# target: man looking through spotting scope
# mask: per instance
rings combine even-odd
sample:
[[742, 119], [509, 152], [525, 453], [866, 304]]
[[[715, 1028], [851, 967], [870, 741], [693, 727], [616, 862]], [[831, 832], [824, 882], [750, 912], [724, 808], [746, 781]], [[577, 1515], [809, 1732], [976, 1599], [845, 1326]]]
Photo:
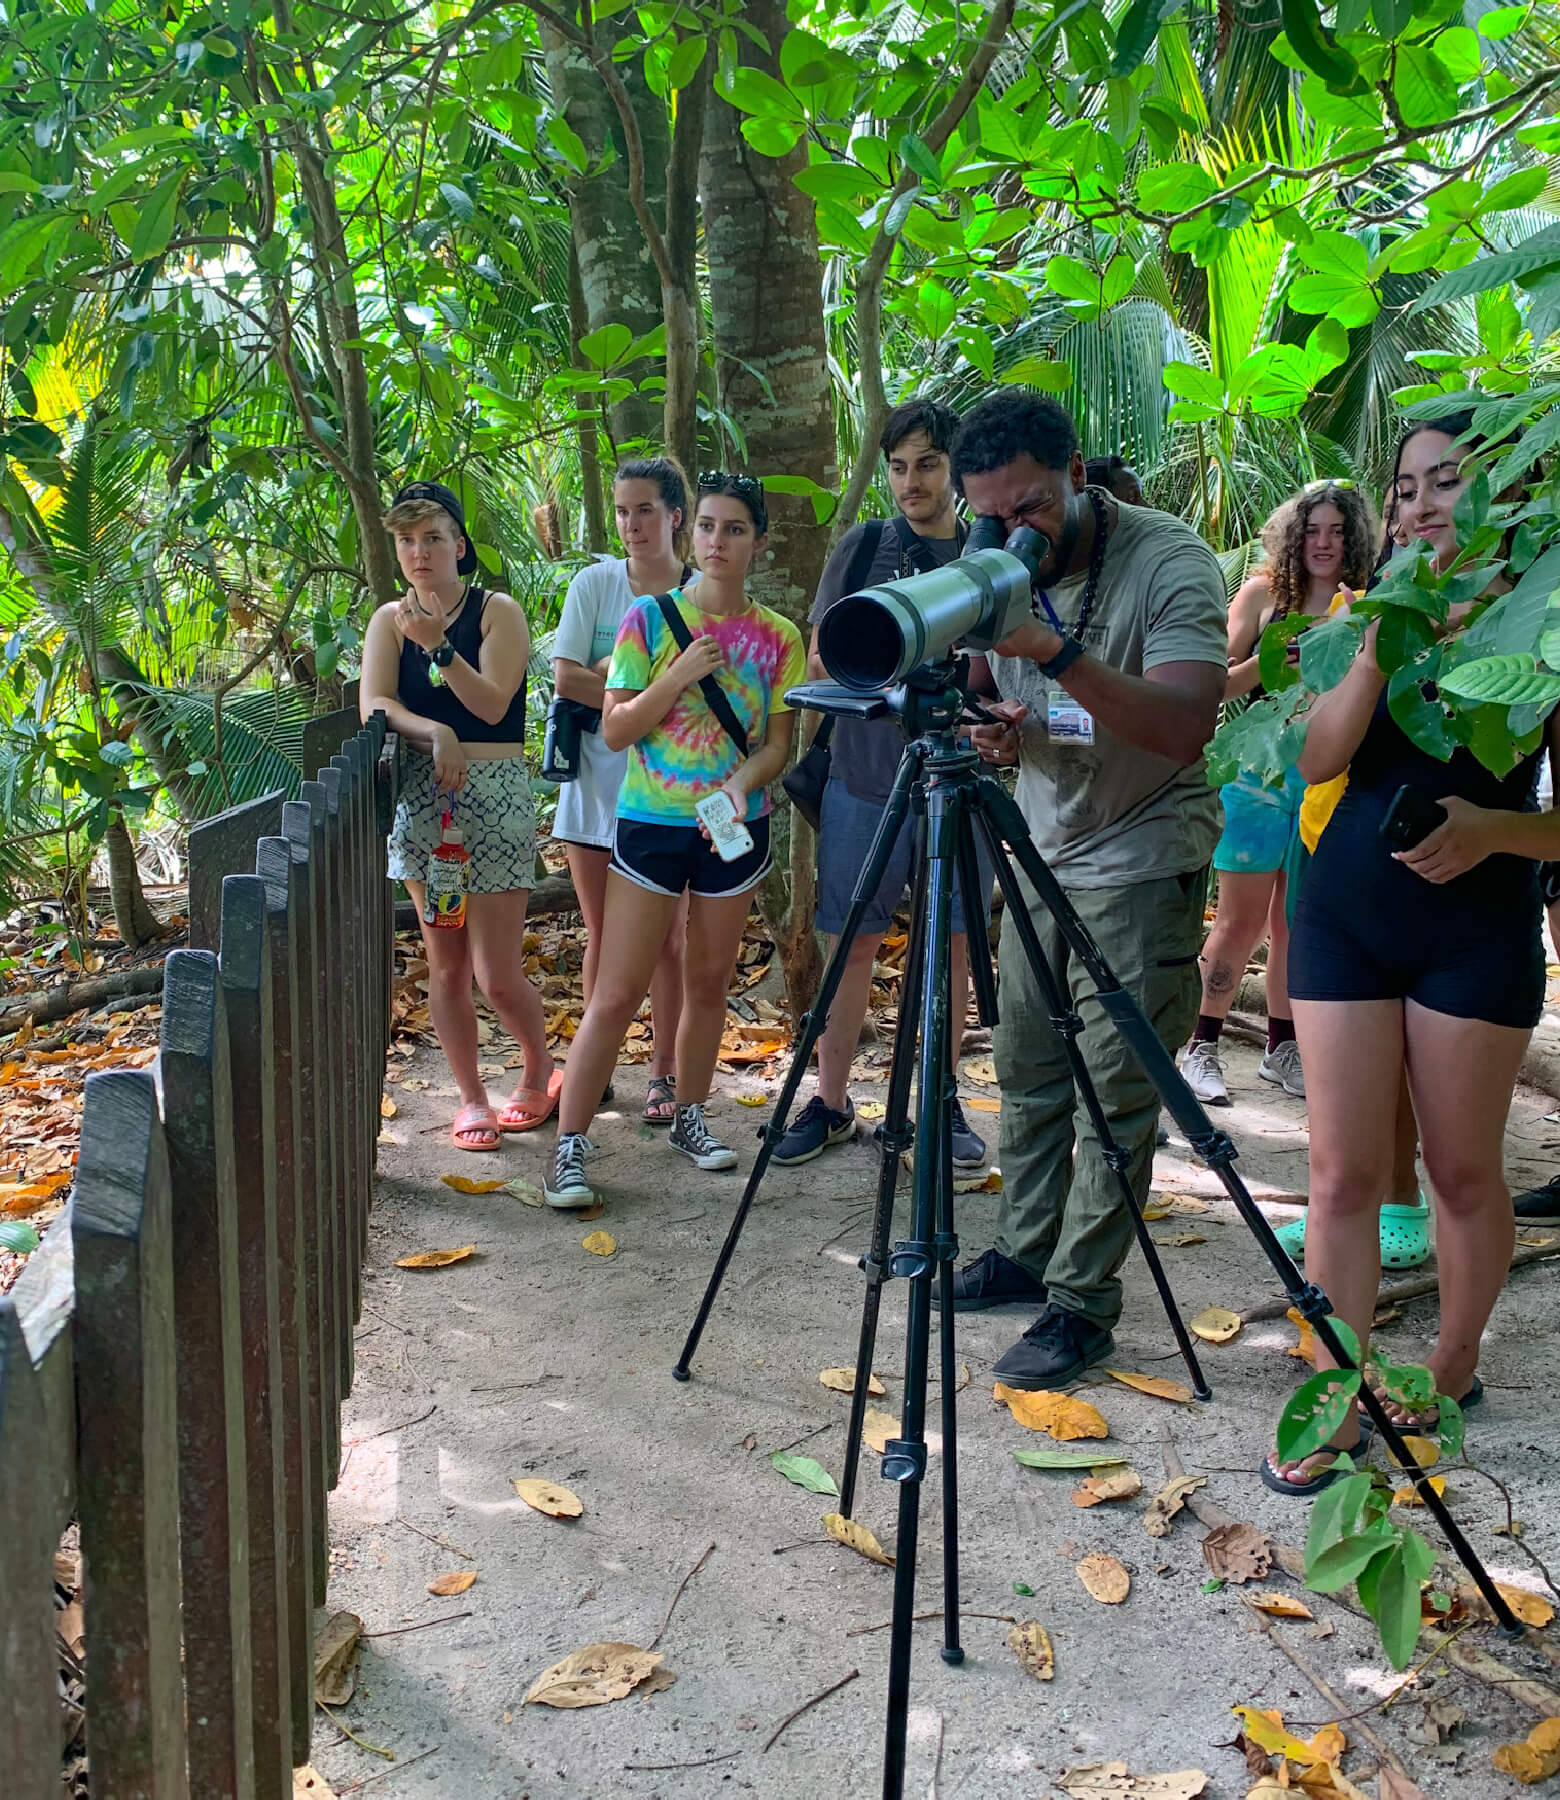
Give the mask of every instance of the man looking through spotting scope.
[[[966, 534], [958, 518], [949, 456], [960, 417], [950, 408], [928, 399], [910, 399], [889, 412], [879, 442], [898, 512], [892, 520], [867, 520], [846, 531], [823, 572], [810, 616], [809, 676], [826, 678], [818, 643], [819, 620], [841, 596], [943, 566], [961, 553]], [[905, 738], [894, 719], [827, 719], [817, 735], [828, 731], [829, 777], [819, 806], [817, 927], [834, 943], [842, 931], [857, 882], [897, 775]], [[857, 1119], [846, 1086], [869, 1001], [874, 957], [910, 878], [916, 832], [908, 822], [851, 949], [818, 1049], [818, 1091], [793, 1121], [772, 1158], [780, 1166], [798, 1165], [854, 1138]], [[969, 966], [961, 896], [954, 894], [951, 1009], [955, 1069], [967, 1004]], [[960, 1169], [984, 1168], [988, 1150], [953, 1100], [952, 1161]], [[976, 692], [993, 693], [983, 656], [971, 659]], [[989, 913], [991, 879], [982, 859], [985, 886], [981, 930]]]
[[[1214, 555], [1183, 521], [1087, 487], [1073, 420], [1055, 401], [1015, 391], [989, 397], [967, 414], [954, 446], [952, 469], [973, 514], [998, 518], [1007, 532], [1026, 525], [1049, 540], [1036, 577], [1037, 613], [990, 652], [1000, 722], [976, 727], [972, 735], [985, 760], [1020, 767], [1016, 796], [1036, 845], [1119, 979], [1172, 1052], [1196, 1021], [1206, 873], [1219, 828], [1219, 808], [1201, 759], [1216, 724], [1227, 660], [1225, 586]], [[954, 1305], [960, 1312], [1023, 1302], [1041, 1307], [1035, 1322], [993, 1367], [998, 1379], [1027, 1390], [1055, 1387], [1111, 1354], [1122, 1294], [1117, 1272], [1133, 1240], [1133, 1223], [1077, 1095], [1062, 1046], [1010, 919], [1004, 918], [999, 951], [999, 1017], [993, 1051], [1002, 1098], [1000, 1149], [1003, 1189], [995, 1246], [957, 1272]], [[1084, 1024], [1078, 1043], [1141, 1203], [1148, 1192], [1160, 1100], [1093, 996], [1093, 987], [1053, 920], [1024, 883], [1039, 941]]]

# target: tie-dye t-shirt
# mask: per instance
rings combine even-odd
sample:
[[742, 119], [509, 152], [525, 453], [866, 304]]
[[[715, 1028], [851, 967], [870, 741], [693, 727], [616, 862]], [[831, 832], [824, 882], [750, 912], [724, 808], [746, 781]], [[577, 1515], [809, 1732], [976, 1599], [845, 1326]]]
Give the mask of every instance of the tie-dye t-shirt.
[[[722, 785], [744, 760], [694, 682], [682, 690], [660, 724], [632, 746], [617, 804], [617, 817], [653, 823], [697, 825], [696, 803]], [[780, 614], [753, 602], [735, 616], [705, 612], [678, 590], [672, 595], [692, 636], [713, 635], [726, 658], [715, 676], [747, 734], [751, 751], [763, 743], [769, 713], [789, 710], [783, 694], [806, 678], [806, 654], [798, 628]], [[610, 690], [644, 691], [681, 653], [654, 597], [638, 599], [623, 617], [605, 686]], [[747, 819], [759, 819], [770, 810], [766, 791], [749, 796]]]

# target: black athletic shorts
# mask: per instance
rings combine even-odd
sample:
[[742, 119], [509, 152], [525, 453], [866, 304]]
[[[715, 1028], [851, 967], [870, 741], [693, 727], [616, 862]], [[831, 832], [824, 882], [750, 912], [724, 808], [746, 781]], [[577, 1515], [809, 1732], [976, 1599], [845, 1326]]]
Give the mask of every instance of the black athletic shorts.
[[769, 815], [745, 823], [754, 841], [752, 850], [731, 862], [722, 861], [698, 826], [668, 825], [618, 818], [610, 867], [642, 889], [674, 897], [686, 890], [707, 897], [732, 897], [752, 889], [771, 869]]

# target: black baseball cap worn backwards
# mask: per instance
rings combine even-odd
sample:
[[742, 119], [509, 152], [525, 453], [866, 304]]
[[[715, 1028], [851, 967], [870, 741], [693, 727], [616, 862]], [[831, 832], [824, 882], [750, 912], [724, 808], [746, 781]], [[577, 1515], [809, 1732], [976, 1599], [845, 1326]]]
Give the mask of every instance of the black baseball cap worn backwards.
[[402, 487], [394, 496], [392, 508], [410, 500], [426, 500], [434, 502], [450, 514], [460, 531], [466, 546], [457, 562], [457, 572], [465, 576], [473, 573], [478, 565], [478, 560], [466, 522], [463, 507], [459, 498], [451, 488], [439, 482], [419, 480]]

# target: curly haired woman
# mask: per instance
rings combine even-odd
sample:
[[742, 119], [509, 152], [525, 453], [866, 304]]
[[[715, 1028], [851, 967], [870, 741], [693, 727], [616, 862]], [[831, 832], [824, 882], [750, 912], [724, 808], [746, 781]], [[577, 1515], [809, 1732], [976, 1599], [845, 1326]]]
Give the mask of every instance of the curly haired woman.
[[[1196, 1031], [1179, 1062], [1194, 1092], [1206, 1105], [1230, 1104], [1217, 1049], [1222, 1028], [1250, 956], [1266, 929], [1270, 939], [1266, 975], [1269, 1044], [1259, 1075], [1300, 1099], [1306, 1094], [1287, 990], [1287, 928], [1283, 869], [1306, 783], [1292, 770], [1281, 788], [1271, 788], [1244, 772], [1221, 790], [1226, 823], [1212, 862], [1219, 874], [1217, 914], [1203, 951], [1203, 995]], [[1376, 524], [1369, 504], [1353, 483], [1321, 481], [1294, 495], [1272, 514], [1263, 529], [1264, 566], [1238, 590], [1229, 612], [1227, 699], [1262, 696], [1257, 651], [1268, 624], [1287, 616], [1324, 617], [1340, 585], [1361, 589], [1376, 562]]]

